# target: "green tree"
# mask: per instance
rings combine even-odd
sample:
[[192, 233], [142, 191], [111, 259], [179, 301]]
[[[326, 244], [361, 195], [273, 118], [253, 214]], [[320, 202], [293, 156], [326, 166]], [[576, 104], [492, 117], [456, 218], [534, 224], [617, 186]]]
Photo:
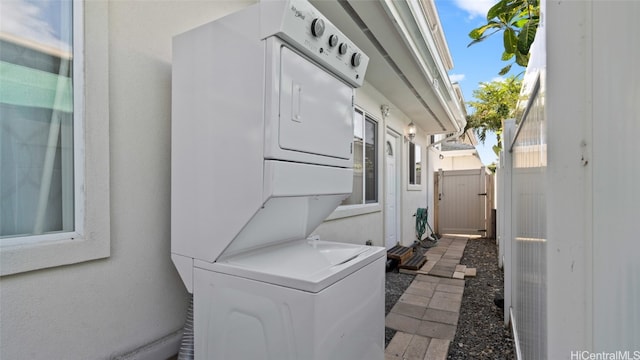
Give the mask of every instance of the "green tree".
[[488, 132], [490, 131], [495, 133], [497, 137], [497, 145], [492, 148], [497, 155], [502, 147], [500, 137], [502, 130], [502, 121], [513, 116], [519, 96], [522, 80], [515, 76], [510, 76], [503, 80], [496, 80], [489, 82], [481, 82], [478, 88], [472, 92], [476, 101], [468, 101], [467, 104], [474, 110], [471, 115], [467, 115], [467, 122], [466, 129], [474, 129], [480, 141], [484, 143]]
[[474, 29], [469, 33], [469, 37], [473, 40], [468, 46], [481, 42], [490, 36], [503, 31], [503, 37], [504, 51], [501, 57], [502, 61], [510, 61], [515, 58], [515, 60], [500, 70], [499, 75], [504, 75], [508, 73], [514, 63], [523, 67], [527, 66], [529, 59], [529, 50], [534, 40], [539, 23], [540, 13], [539, 0], [500, 0], [492, 7], [487, 11], [487, 23], [479, 27]]

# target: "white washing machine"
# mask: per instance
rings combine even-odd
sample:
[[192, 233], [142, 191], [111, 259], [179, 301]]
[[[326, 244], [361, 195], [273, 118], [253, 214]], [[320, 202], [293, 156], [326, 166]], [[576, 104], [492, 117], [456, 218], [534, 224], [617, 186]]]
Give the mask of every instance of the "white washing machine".
[[352, 192], [354, 89], [362, 85], [369, 58], [305, 0], [266, 1], [176, 36], [173, 42], [172, 111], [172, 259], [189, 292], [194, 295], [195, 349], [196, 359], [384, 359], [384, 248], [363, 245], [366, 239], [352, 239], [361, 245], [307, 239], [310, 233]]
[[376, 248], [314, 240], [298, 240], [258, 250], [202, 267], [197, 263], [194, 275], [194, 294], [199, 294], [194, 300], [194, 312], [200, 321], [196, 320], [195, 333], [206, 334], [196, 345], [196, 354], [208, 359], [325, 359], [330, 360], [383, 359], [384, 345], [384, 258], [380, 257], [380, 249]]

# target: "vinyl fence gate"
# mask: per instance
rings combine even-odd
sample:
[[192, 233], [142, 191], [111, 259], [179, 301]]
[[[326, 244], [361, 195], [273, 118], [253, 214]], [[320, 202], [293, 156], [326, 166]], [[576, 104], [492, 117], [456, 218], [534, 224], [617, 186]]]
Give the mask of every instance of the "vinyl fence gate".
[[477, 169], [465, 170], [438, 171], [435, 175], [435, 188], [437, 192], [435, 198], [436, 232], [440, 234], [453, 234], [476, 235], [494, 238], [494, 222], [492, 214], [494, 200], [494, 179], [493, 174], [488, 173], [485, 167]]

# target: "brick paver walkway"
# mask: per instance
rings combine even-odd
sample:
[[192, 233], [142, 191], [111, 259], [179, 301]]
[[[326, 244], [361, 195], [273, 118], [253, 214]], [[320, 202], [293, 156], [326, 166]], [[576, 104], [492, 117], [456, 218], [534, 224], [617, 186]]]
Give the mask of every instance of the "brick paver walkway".
[[[450, 342], [454, 339], [465, 285], [464, 280], [452, 278], [460, 261], [467, 242], [467, 238], [444, 238], [439, 241], [438, 246], [431, 249], [425, 254], [428, 261], [422, 269], [424, 273], [418, 272], [415, 278], [386, 317], [386, 326], [398, 331], [385, 350], [385, 359], [422, 360], [442, 360], [446, 359]], [[430, 269], [425, 268], [428, 264]]]

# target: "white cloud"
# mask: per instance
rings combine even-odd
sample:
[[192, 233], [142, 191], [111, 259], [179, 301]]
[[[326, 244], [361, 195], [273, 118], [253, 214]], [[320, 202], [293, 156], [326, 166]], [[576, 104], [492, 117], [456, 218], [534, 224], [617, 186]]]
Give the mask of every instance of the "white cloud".
[[454, 83], [458, 82], [458, 83], [465, 79], [465, 74], [450, 74], [449, 77], [451, 82]]
[[485, 86], [487, 84], [497, 82], [503, 83], [506, 82], [507, 79], [503, 77], [499, 76], [497, 77], [495, 77], [488, 81], [483, 81], [481, 86]]
[[0, 3], [0, 32], [8, 33], [12, 35], [66, 51], [70, 49], [69, 45], [57, 38], [52, 27], [44, 18], [44, 12], [47, 10], [42, 8], [48, 4], [43, 1], [38, 1], [30, 3], [24, 0], [2, 0]]
[[453, 0], [456, 6], [469, 13], [469, 18], [472, 19], [478, 16], [482, 17], [486, 17], [487, 11], [499, 0]]

